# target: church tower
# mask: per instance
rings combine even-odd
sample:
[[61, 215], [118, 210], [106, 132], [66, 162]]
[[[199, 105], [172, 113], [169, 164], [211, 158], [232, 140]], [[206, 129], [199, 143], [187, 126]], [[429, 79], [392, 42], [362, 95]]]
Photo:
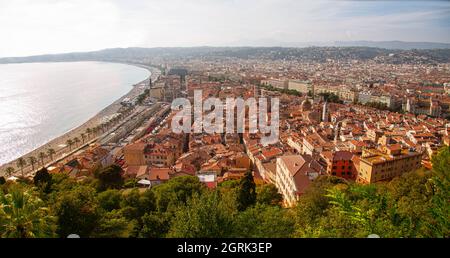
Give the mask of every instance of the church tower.
[[323, 103], [322, 114], [322, 121], [324, 122], [328, 122], [328, 105], [326, 100], [324, 104]]

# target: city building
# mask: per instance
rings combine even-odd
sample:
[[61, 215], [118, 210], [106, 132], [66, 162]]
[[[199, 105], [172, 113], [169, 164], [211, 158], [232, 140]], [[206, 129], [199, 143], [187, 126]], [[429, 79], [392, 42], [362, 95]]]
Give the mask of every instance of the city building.
[[356, 179], [356, 169], [354, 165], [352, 160], [354, 155], [351, 151], [325, 151], [320, 154], [322, 159], [325, 163], [326, 169], [327, 174], [331, 176], [335, 176], [347, 179]]
[[413, 171], [421, 166], [422, 153], [411, 149], [404, 148], [399, 144], [394, 144], [396, 145], [385, 146], [375, 149], [364, 149], [359, 160], [359, 169], [357, 177], [357, 182], [362, 183], [372, 183], [389, 180], [404, 173]]
[[295, 206], [298, 200], [298, 197], [303, 194], [312, 181], [319, 176], [320, 171], [312, 165], [312, 157], [308, 155], [289, 155], [285, 156], [282, 156], [277, 159], [276, 168], [276, 186], [281, 194], [283, 195], [283, 202], [285, 206], [290, 207]]
[[288, 89], [288, 86], [289, 80], [285, 79], [269, 79], [265, 80], [262, 80], [261, 83], [263, 85], [272, 86], [279, 89]]
[[295, 90], [303, 94], [308, 94], [310, 91], [312, 95], [313, 90], [313, 87], [310, 81], [294, 80], [289, 80], [288, 83], [288, 89], [291, 90]]

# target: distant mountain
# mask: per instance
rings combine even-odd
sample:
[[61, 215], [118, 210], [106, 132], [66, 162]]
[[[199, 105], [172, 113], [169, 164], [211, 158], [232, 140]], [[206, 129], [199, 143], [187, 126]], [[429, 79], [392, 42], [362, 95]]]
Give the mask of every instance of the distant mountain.
[[415, 42], [393, 41], [335, 41], [334, 46], [344, 47], [349, 46], [358, 46], [371, 47], [391, 49], [400, 49], [404, 50], [419, 49], [450, 49], [450, 43], [446, 43], [424, 42]]
[[445, 63], [450, 63], [450, 47], [445, 49], [416, 49], [408, 50], [379, 48], [364, 46], [354, 47], [344, 46], [322, 47], [305, 47], [301, 48], [297, 47], [197, 47], [175, 48], [121, 48], [107, 49], [98, 51], [58, 54], [33, 56], [27, 57], [18, 57], [0, 58], [0, 63], [46, 62], [75, 61], [97, 61], [130, 62], [148, 63], [151, 59], [163, 60], [179, 60], [193, 58], [225, 58], [229, 57], [247, 59], [295, 60], [309, 62], [326, 62], [329, 60], [372, 60], [376, 62], [397, 64], [404, 63], [413, 63], [417, 64], [424, 63], [428, 64]]
[[424, 49], [450, 49], [450, 43], [422, 42], [391, 41], [340, 41], [318, 42], [287, 42], [279, 41], [271, 39], [262, 39], [258, 40], [247, 40], [239, 41], [231, 43], [231, 45], [236, 46], [253, 46], [268, 47], [272, 46], [285, 47], [349, 47], [369, 47], [390, 49], [401, 50]]

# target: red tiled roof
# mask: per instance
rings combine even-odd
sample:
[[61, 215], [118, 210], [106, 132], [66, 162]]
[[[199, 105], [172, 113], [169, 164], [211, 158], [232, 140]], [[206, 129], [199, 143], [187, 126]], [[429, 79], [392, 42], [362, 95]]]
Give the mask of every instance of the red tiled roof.
[[169, 180], [169, 174], [171, 171], [171, 169], [169, 168], [159, 168], [153, 167], [150, 169], [149, 176], [149, 180], [153, 181], [156, 180]]

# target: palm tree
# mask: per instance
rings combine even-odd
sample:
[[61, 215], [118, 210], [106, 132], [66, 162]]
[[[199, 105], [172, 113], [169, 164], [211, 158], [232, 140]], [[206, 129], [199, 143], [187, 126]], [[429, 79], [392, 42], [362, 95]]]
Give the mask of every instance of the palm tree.
[[44, 159], [46, 158], [46, 154], [43, 152], [39, 152], [38, 156], [41, 162], [41, 165], [44, 166]]
[[88, 136], [88, 138], [90, 138], [92, 131], [92, 129], [91, 128], [87, 128], [86, 131], [86, 132]]
[[33, 172], [35, 168], [34, 167], [34, 166], [37, 161], [35, 157], [34, 156], [30, 156], [28, 159], [30, 163], [30, 164], [32, 167]]
[[69, 147], [69, 150], [71, 150], [73, 144], [73, 140], [72, 139], [68, 139], [66, 142], [66, 143]]
[[0, 219], [0, 238], [11, 238], [50, 237], [54, 237], [54, 227], [51, 226], [54, 224], [54, 218], [49, 214], [49, 210], [44, 205], [43, 201], [29, 191], [25, 191], [19, 188], [13, 188], [7, 195], [0, 191], [0, 205], [2, 208], [1, 212], [6, 219]]
[[53, 159], [53, 155], [56, 154], [55, 150], [53, 148], [49, 148], [47, 151], [47, 153], [50, 157], [52, 161]]
[[21, 170], [22, 176], [24, 176], [23, 167], [27, 164], [25, 159], [21, 157], [17, 160], [17, 165]]
[[82, 144], [84, 144], [86, 139], [86, 134], [85, 133], [81, 133], [80, 135], [82, 139]]
[[9, 177], [10, 176], [14, 173], [15, 169], [12, 167], [7, 167], [5, 170], [6, 175]]
[[73, 140], [76, 145], [77, 148], [79, 143], [80, 143], [80, 139], [77, 137], [76, 136]]

